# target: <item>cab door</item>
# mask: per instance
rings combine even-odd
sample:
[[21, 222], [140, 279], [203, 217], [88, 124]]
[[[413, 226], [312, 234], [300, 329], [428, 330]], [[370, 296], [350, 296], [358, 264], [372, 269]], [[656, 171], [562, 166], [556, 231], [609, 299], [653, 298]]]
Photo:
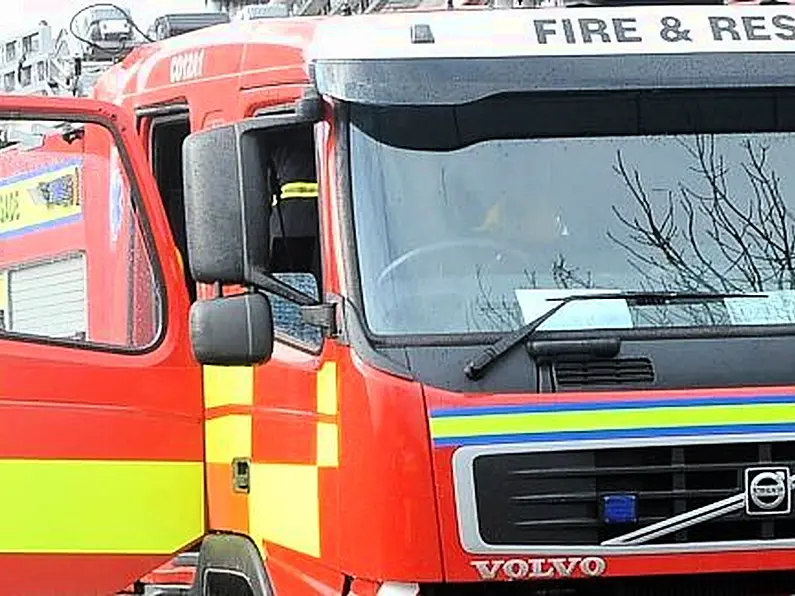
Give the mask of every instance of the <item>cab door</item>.
[[0, 515], [0, 594], [11, 596], [114, 594], [201, 537], [204, 532], [204, 485], [201, 375], [190, 351], [187, 318], [189, 299], [167, 222], [130, 115], [116, 106], [87, 99], [0, 96]]

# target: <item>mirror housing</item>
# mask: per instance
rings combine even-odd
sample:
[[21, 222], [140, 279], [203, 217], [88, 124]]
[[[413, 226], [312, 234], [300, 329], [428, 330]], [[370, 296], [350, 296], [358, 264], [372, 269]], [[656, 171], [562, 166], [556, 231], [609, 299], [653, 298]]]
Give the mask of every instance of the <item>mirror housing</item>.
[[307, 97], [296, 113], [258, 117], [193, 133], [184, 142], [183, 160], [188, 259], [193, 277], [197, 282], [247, 285], [271, 290], [273, 285], [267, 278], [271, 201], [272, 191], [267, 173], [268, 151], [268, 133], [292, 126], [314, 124], [322, 114]]
[[240, 366], [260, 364], [268, 361], [271, 357], [274, 343], [274, 329], [270, 302], [265, 295], [258, 293], [248, 293], [194, 302], [190, 310], [190, 335], [194, 356], [199, 363], [205, 365]]
[[185, 141], [183, 157], [186, 225], [189, 259], [192, 275], [198, 282], [242, 284], [248, 281], [252, 270], [264, 268], [267, 261], [268, 224], [269, 204], [265, 170], [259, 164], [260, 155], [253, 138], [246, 137], [238, 123], [211, 129], [190, 135]]

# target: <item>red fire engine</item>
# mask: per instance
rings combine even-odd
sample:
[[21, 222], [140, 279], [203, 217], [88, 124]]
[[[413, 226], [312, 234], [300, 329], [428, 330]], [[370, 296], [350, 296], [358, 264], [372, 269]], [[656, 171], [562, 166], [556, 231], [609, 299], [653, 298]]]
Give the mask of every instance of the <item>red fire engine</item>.
[[[61, 125], [32, 148], [14, 144], [0, 152], [0, 212], [8, 220], [8, 192], [34, 197], [60, 196], [61, 224], [0, 237], [6, 321], [0, 342], [0, 468], [10, 487], [3, 495], [8, 520], [0, 535], [0, 594], [103, 594], [134, 586], [199, 596], [287, 594], [716, 594], [782, 595], [794, 592], [795, 379], [789, 359], [795, 322], [791, 169], [795, 10], [787, 6], [662, 6], [430, 12], [257, 20], [213, 26], [141, 46], [99, 78], [92, 99], [1, 98], [0, 118], [83, 120], [78, 133]], [[85, 253], [79, 301], [88, 321], [73, 333], [58, 331], [65, 298], [19, 322], [19, 311], [42, 304], [19, 271]], [[61, 296], [40, 283], [41, 296]]]

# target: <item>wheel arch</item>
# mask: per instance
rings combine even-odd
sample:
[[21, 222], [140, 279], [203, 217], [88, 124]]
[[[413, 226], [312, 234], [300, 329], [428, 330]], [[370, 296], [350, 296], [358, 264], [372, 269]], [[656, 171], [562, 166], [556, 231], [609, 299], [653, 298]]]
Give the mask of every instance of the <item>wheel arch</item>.
[[206, 535], [201, 544], [191, 596], [220, 596], [235, 593], [240, 590], [230, 590], [228, 586], [240, 586], [242, 581], [246, 583], [249, 592], [248, 596], [274, 596], [272, 584], [265, 568], [260, 552], [252, 540], [246, 536], [228, 533], [215, 533]]

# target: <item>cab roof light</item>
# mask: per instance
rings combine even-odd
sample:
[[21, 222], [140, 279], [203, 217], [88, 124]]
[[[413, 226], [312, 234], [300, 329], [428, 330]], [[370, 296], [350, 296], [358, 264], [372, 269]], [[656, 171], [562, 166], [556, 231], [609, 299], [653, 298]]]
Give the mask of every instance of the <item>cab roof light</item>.
[[411, 43], [414, 44], [435, 43], [435, 39], [432, 30], [428, 24], [415, 24], [411, 26]]
[[170, 38], [179, 35], [220, 24], [231, 23], [230, 14], [217, 12], [209, 12], [206, 13], [167, 14], [157, 18], [150, 29], [149, 36], [156, 40], [161, 40]]

